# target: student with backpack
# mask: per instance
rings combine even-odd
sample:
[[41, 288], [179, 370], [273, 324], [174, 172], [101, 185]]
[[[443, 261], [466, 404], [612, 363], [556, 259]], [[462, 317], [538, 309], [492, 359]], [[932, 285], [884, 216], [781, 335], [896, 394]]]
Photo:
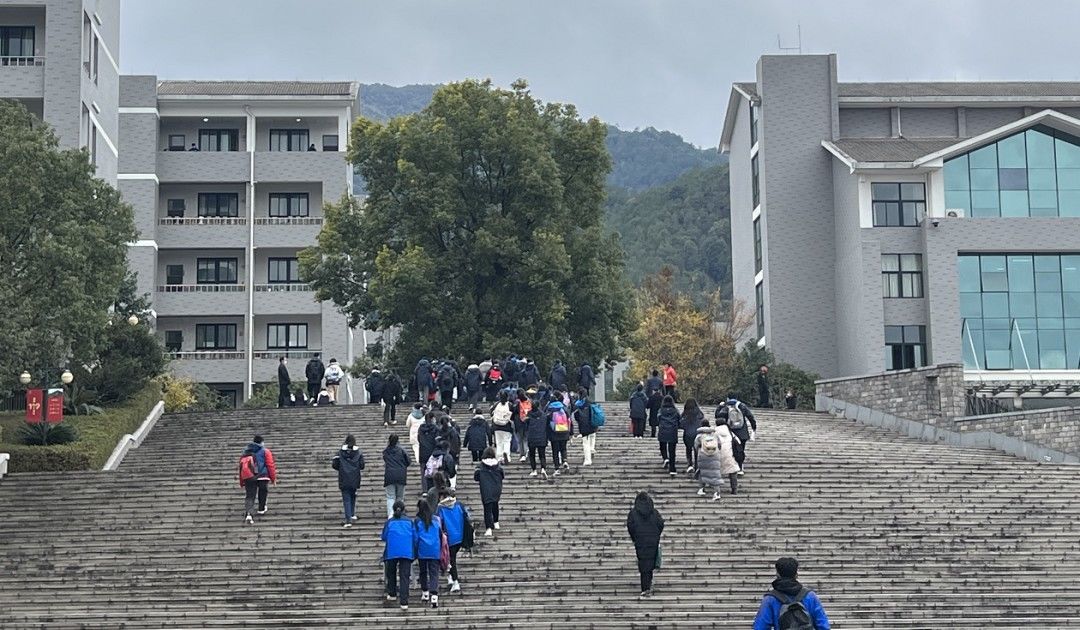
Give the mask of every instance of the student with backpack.
[[583, 457], [583, 466], [592, 466], [597, 432], [599, 427], [595, 421], [599, 421], [601, 427], [603, 422], [603, 410], [597, 405], [593, 405], [588, 399], [586, 390], [582, 387], [579, 391], [577, 399], [573, 404], [574, 408], [573, 416], [582, 439]]
[[664, 520], [660, 514], [655, 508], [653, 501], [647, 492], [638, 492], [633, 506], [630, 510], [627, 519], [627, 530], [634, 545], [640, 574], [641, 598], [651, 597], [653, 573], [658, 567], [660, 552], [660, 537], [665, 525]]
[[457, 469], [455, 459], [449, 451], [448, 443], [444, 439], [440, 439], [425, 465], [424, 473], [425, 483], [425, 491], [429, 491], [432, 485], [431, 479], [435, 473], [440, 471], [444, 473], [448, 481], [451, 488], [456, 488], [456, 475]]
[[258, 488], [258, 471], [252, 451], [249, 446], [243, 453], [238, 464], [238, 478], [240, 487], [245, 490], [245, 524], [254, 524], [255, 507]]
[[678, 441], [678, 431], [681, 419], [679, 413], [671, 396], [663, 396], [658, 423], [658, 439], [660, 452], [664, 462], [662, 467], [667, 469], [671, 476], [676, 476], [676, 445]]
[[392, 515], [394, 503], [405, 501], [405, 489], [407, 481], [407, 469], [412, 463], [407, 454], [399, 445], [399, 435], [391, 434], [388, 438], [388, 444], [382, 454], [384, 465], [384, 488], [386, 497], [388, 518]]
[[391, 602], [397, 599], [402, 610], [408, 610], [408, 599], [412, 561], [416, 556], [414, 544], [415, 532], [415, 525], [405, 514], [405, 503], [397, 500], [391, 507], [391, 513], [382, 530], [381, 539], [385, 544], [383, 558], [385, 574], [386, 600]]
[[338, 394], [341, 381], [344, 379], [344, 372], [337, 362], [336, 358], [331, 358], [329, 364], [326, 369], [325, 376], [325, 385], [330, 397], [330, 404], [336, 404], [338, 398]]
[[693, 472], [697, 464], [696, 456], [695, 443], [699, 429], [705, 420], [704, 415], [700, 409], [695, 398], [689, 398], [685, 403], [681, 417], [680, 424], [683, 431], [683, 441], [685, 448], [688, 466], [686, 471], [688, 474]]
[[485, 536], [491, 536], [494, 529], [499, 530], [499, 502], [501, 498], [505, 473], [492, 447], [487, 447], [484, 452], [480, 467], [474, 473], [474, 480], [478, 482], [482, 504], [484, 509]]
[[517, 442], [519, 455], [519, 463], [524, 463], [527, 459], [526, 455], [527, 449], [526, 445], [527, 430], [526, 419], [533, 406], [533, 398], [537, 393], [537, 389], [531, 389], [527, 392], [522, 389], [518, 389], [516, 393], [517, 397], [517, 403], [513, 410], [513, 435]]
[[529, 461], [531, 469], [530, 477], [537, 477], [537, 457], [539, 457], [540, 465], [539, 474], [543, 479], [547, 480], [546, 463], [546, 450], [548, 439], [548, 419], [546, 415], [541, 409], [540, 401], [537, 401], [526, 416], [526, 442], [529, 452]]
[[563, 471], [570, 469], [567, 459], [567, 444], [573, 433], [573, 423], [571, 417], [561, 401], [553, 400], [548, 405], [546, 414], [548, 438], [552, 449], [552, 459], [555, 470], [555, 476], [559, 476]]
[[457, 385], [457, 373], [454, 367], [448, 362], [444, 362], [437, 373], [436, 383], [439, 393], [439, 399], [441, 404], [449, 411], [452, 407], [454, 400], [454, 391]]
[[738, 476], [743, 476], [746, 443], [756, 439], [757, 424], [753, 414], [747, 405], [738, 400], [734, 393], [729, 393], [725, 404], [718, 406], [715, 412], [715, 418], [727, 425], [733, 436], [738, 437], [738, 442], [733, 442], [733, 450], [734, 458], [739, 466]]
[[403, 402], [403, 388], [400, 378], [391, 370], [385, 378], [382, 395], [384, 427], [397, 424], [396, 415], [396, 409], [397, 405]]
[[804, 587], [798, 580], [798, 561], [792, 557], [782, 557], [775, 562], [777, 577], [772, 583], [772, 589], [764, 596], [753, 625], [753, 630], [831, 630], [830, 622], [816, 593]]
[[452, 488], [446, 497], [440, 500], [436, 512], [437, 516], [442, 520], [442, 526], [446, 534], [450, 554], [449, 581], [450, 587], [449, 592], [453, 593], [461, 591], [457, 558], [459, 551], [463, 548], [468, 549], [472, 546], [471, 542], [472, 528], [468, 511], [465, 506], [457, 501], [455, 493]]
[[513, 429], [513, 411], [508, 392], [504, 390], [498, 393], [498, 400], [493, 407], [491, 412], [492, 422], [492, 429], [494, 434], [496, 459], [509, 463]]
[[421, 499], [417, 505], [417, 516], [414, 521], [414, 548], [419, 567], [419, 583], [422, 593], [422, 602], [430, 602], [432, 608], [438, 608], [439, 577], [443, 535], [443, 526], [440, 518], [435, 515], [431, 504], [426, 500]]
[[414, 403], [413, 408], [406, 420], [406, 428], [409, 432], [409, 442], [413, 452], [414, 459], [418, 462], [423, 462], [420, 458], [419, 437], [420, 428], [424, 421], [424, 415], [421, 403]]
[[657, 370], [653, 370], [650, 377], [646, 380], [644, 389], [648, 402], [649, 415], [648, 420], [651, 430], [651, 437], [656, 438], [659, 421], [658, 416], [664, 396], [663, 391], [663, 384], [661, 379]]
[[258, 509], [257, 514], [262, 515], [267, 513], [268, 488], [271, 483], [277, 486], [277, 477], [274, 456], [270, 449], [264, 446], [262, 436], [257, 433], [247, 447], [252, 453], [258, 473], [257, 481]]
[[467, 429], [463, 443], [463, 447], [470, 452], [472, 464], [477, 465], [482, 458], [482, 455], [489, 445], [491, 432], [484, 416], [478, 414], [473, 416]]
[[712, 488], [713, 492], [712, 500], [719, 500], [721, 496], [720, 492], [725, 476], [729, 479], [732, 495], [737, 493], [738, 478], [737, 474], [739, 469], [732, 454], [732, 445], [733, 437], [726, 425], [712, 426], [706, 423], [698, 429], [695, 447], [697, 462], [698, 480], [700, 484], [698, 495], [706, 495], [706, 488]]
[[[426, 465], [435, 449], [438, 438], [438, 427], [435, 422], [435, 412], [429, 411], [425, 416], [424, 421], [420, 426], [418, 430], [418, 447], [419, 455], [418, 462], [422, 467]], [[428, 475], [424, 475], [424, 479], [428, 479]], [[426, 484], [424, 488], [425, 492], [428, 486]]]
[[361, 481], [361, 473], [365, 465], [364, 459], [353, 435], [348, 434], [339, 452], [333, 459], [331, 465], [338, 474], [338, 483], [344, 507], [344, 515], [343, 528], [350, 528], [358, 518], [355, 514], [356, 493]]
[[639, 439], [643, 438], [649, 407], [648, 398], [644, 391], [644, 384], [638, 383], [629, 400], [629, 413], [631, 424], [631, 431], [634, 438]]

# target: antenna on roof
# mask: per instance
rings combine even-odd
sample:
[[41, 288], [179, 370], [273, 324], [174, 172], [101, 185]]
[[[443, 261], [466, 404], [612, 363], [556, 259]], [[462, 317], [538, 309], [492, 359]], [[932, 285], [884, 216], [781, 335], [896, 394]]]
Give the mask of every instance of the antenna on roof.
[[797, 23], [796, 33], [797, 41], [795, 46], [784, 46], [781, 41], [781, 36], [777, 34], [777, 45], [779, 50], [784, 51], [797, 51], [798, 54], [802, 55], [801, 30], [801, 23]]

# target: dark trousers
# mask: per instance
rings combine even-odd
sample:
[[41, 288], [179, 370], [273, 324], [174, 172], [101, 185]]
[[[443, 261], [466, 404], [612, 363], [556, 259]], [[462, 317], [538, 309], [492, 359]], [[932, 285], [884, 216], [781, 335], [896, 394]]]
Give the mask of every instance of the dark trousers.
[[289, 389], [287, 385], [279, 385], [278, 408], [282, 408], [287, 407], [291, 405]]
[[453, 581], [458, 581], [459, 578], [457, 557], [462, 545], [460, 544], [450, 545], [449, 549], [450, 551], [450, 565], [449, 572]]
[[440, 391], [440, 401], [441, 405], [446, 407], [448, 410], [452, 410], [453, 402], [454, 398], [452, 390]]
[[687, 465], [697, 467], [697, 459], [693, 441], [688, 441], [684, 440], [684, 445], [686, 453]]
[[268, 492], [270, 481], [267, 479], [260, 479], [258, 482], [258, 507], [259, 511], [265, 511], [267, 502]]
[[408, 559], [392, 559], [384, 562], [386, 594], [392, 597], [397, 597], [400, 605], [404, 606], [408, 605], [409, 586], [410, 582], [412, 560]]
[[483, 451], [479, 450], [470, 450], [472, 461], [473, 463], [477, 463], [481, 460]]
[[659, 399], [649, 400], [649, 411], [648, 422], [651, 428], [651, 432], [650, 437], [656, 437], [658, 422], [658, 414], [662, 401]]
[[539, 456], [540, 466], [542, 469], [546, 469], [546, 446], [534, 447], [536, 446], [529, 446], [529, 461], [531, 466], [531, 470], [536, 471], [537, 469], [537, 456]]
[[653, 570], [646, 571], [641, 571], [640, 575], [640, 579], [641, 591], [644, 592], [650, 590], [652, 585], [653, 577]]
[[676, 465], [675, 461], [676, 457], [676, 442], [660, 442], [660, 450], [662, 455], [667, 462], [667, 469], [671, 472], [676, 472]]
[[732, 443], [733, 456], [735, 460], [739, 465], [740, 469], [742, 469], [745, 458], [745, 454], [746, 444], [749, 439], [749, 432], [744, 429], [744, 430], [734, 433], [738, 440], [733, 440]]
[[308, 381], [307, 386], [308, 398], [313, 399], [317, 399], [320, 387], [320, 383], [318, 381], [314, 382]]
[[676, 389], [675, 385], [665, 385], [664, 388], [666, 396], [672, 396], [674, 400], [676, 394]]
[[566, 463], [567, 453], [567, 442], [560, 440], [551, 440], [553, 467], [558, 468]]
[[396, 422], [396, 403], [386, 402], [384, 407], [383, 414], [384, 423]]
[[255, 516], [256, 497], [259, 485], [258, 480], [251, 478], [245, 481], [244, 490], [245, 488], [245, 514], [248, 516]]
[[631, 427], [633, 436], [638, 437], [643, 437], [646, 420], [645, 418], [635, 419], [631, 417]]
[[418, 561], [419, 567], [419, 583], [422, 591], [436, 595], [438, 594], [439, 586], [439, 578], [440, 572], [438, 559], [421, 559]]
[[485, 527], [488, 529], [492, 529], [499, 520], [499, 506], [498, 502], [483, 502]]

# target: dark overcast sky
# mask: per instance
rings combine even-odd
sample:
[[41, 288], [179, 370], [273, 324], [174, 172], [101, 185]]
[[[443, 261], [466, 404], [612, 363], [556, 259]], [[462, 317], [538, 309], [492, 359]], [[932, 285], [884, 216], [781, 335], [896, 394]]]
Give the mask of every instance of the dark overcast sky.
[[1080, 79], [1079, 2], [979, 0], [918, 1], [840, 0], [758, 0], [742, 2], [704, 0], [122, 0], [121, 71], [177, 79], [343, 79], [394, 84], [445, 82], [467, 77], [490, 77], [503, 86], [524, 77], [540, 99], [575, 102], [581, 111], [628, 129], [649, 126], [676, 131], [699, 146], [716, 146], [731, 82], [753, 79], [757, 56], [777, 52], [777, 34], [794, 46], [796, 24], [801, 22], [803, 50], [808, 53], [837, 52], [841, 81], [900, 80]]

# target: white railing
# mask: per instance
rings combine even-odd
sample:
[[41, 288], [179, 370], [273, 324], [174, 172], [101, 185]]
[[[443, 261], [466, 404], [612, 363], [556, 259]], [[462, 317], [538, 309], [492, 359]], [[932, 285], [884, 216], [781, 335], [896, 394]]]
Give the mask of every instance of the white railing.
[[323, 217], [256, 217], [253, 222], [257, 225], [323, 225]]
[[242, 351], [224, 351], [202, 350], [200, 351], [189, 351], [167, 352], [166, 355], [169, 359], [180, 360], [230, 360], [245, 359], [245, 353]]
[[159, 225], [176, 225], [180, 226], [203, 225], [231, 225], [240, 226], [248, 224], [246, 217], [166, 217], [159, 219]]
[[45, 63], [45, 57], [39, 56], [34, 57], [16, 56], [4, 56], [0, 58], [0, 67], [7, 66], [15, 66], [19, 67], [28, 66], [43, 66]]
[[244, 292], [246, 285], [242, 284], [170, 284], [168, 285], [158, 285], [157, 291], [163, 293], [206, 293], [237, 292]]
[[164, 401], [159, 401], [154, 407], [134, 434], [126, 434], [122, 436], [110, 457], [103, 467], [102, 471], [115, 471], [131, 448], [139, 448], [150, 431], [164, 412]]
[[255, 292], [310, 292], [311, 288], [309, 284], [301, 283], [273, 283], [271, 284], [260, 284], [254, 285]]
[[7, 473], [10, 456], [8, 453], [0, 453], [0, 479], [2, 479]]
[[283, 356], [290, 359], [308, 359], [312, 358], [317, 354], [321, 354], [321, 351], [317, 349], [306, 349], [304, 350], [258, 350], [253, 352], [254, 359], [277, 359]]

